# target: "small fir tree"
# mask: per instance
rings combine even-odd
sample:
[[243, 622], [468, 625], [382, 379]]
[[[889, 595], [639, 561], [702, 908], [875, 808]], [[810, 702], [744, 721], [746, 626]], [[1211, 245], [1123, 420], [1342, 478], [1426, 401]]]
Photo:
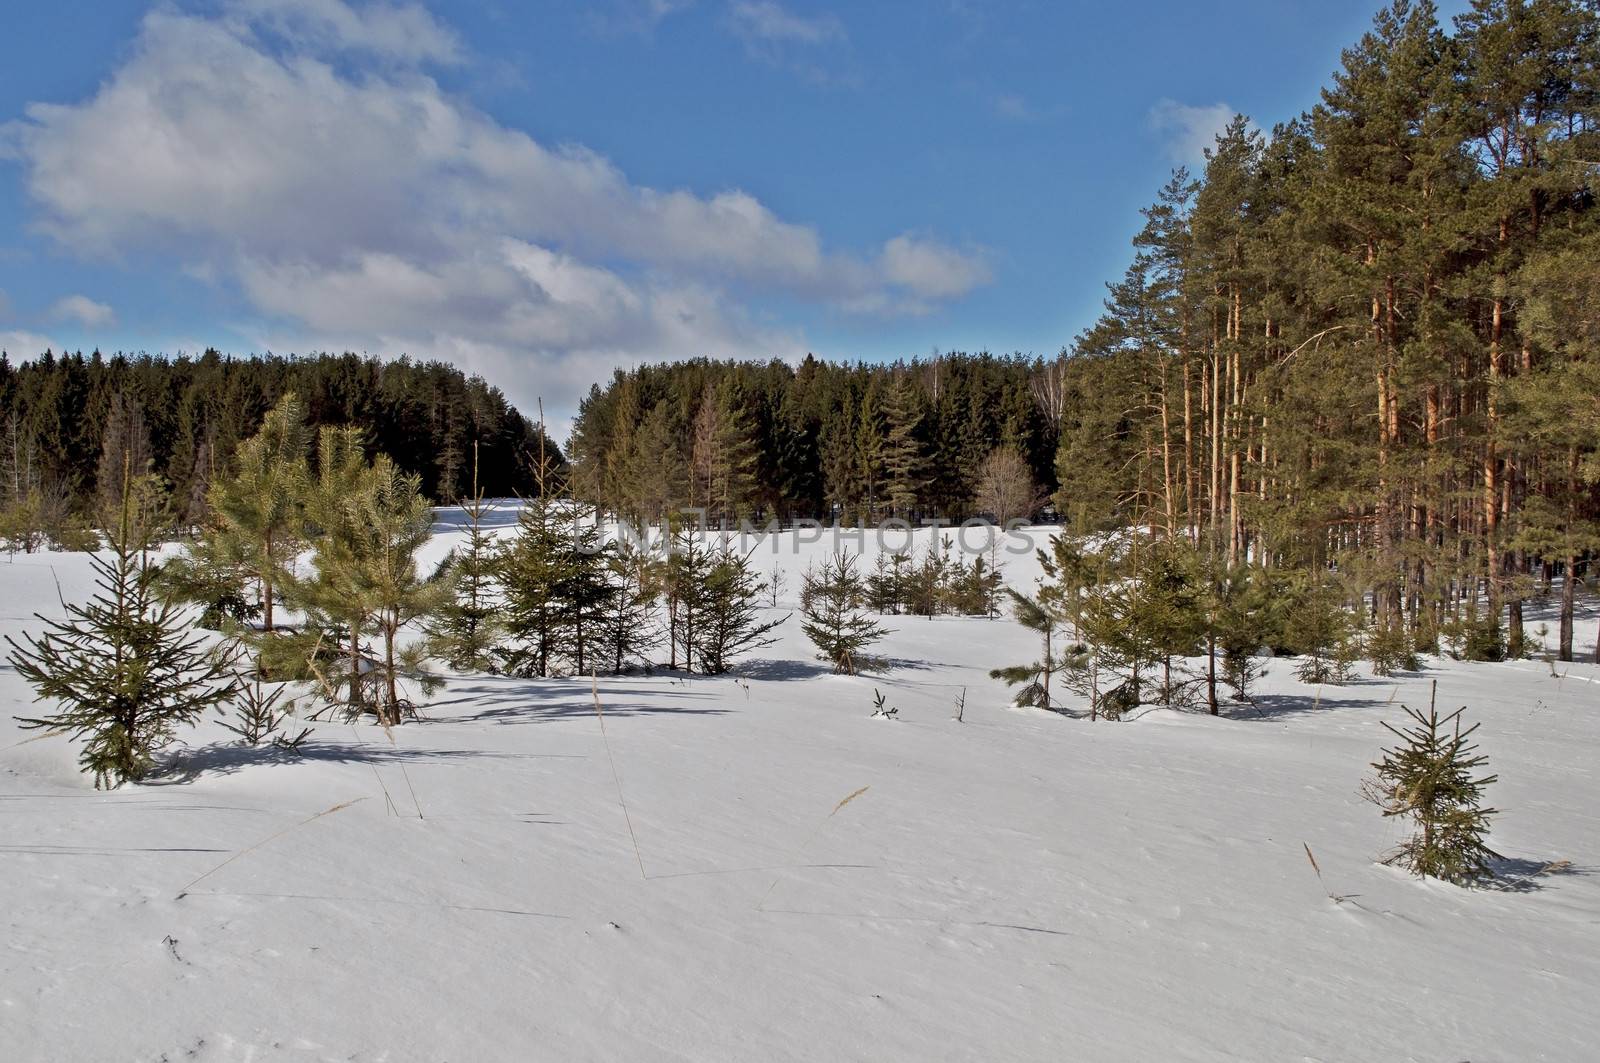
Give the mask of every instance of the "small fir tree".
[[1372, 765], [1376, 773], [1367, 792], [1388, 817], [1403, 817], [1412, 823], [1416, 831], [1385, 862], [1402, 866], [1421, 877], [1438, 878], [1468, 887], [1493, 877], [1490, 861], [1499, 857], [1484, 842], [1495, 809], [1483, 807], [1483, 790], [1497, 780], [1495, 775], [1475, 775], [1488, 761], [1468, 740], [1479, 724], [1462, 729], [1464, 707], [1441, 718], [1431, 698], [1427, 714], [1406, 708], [1411, 724], [1401, 729], [1384, 722], [1384, 726], [1400, 740], [1395, 747], [1385, 749], [1383, 759]]
[[1387, 677], [1398, 671], [1414, 671], [1420, 668], [1420, 660], [1415, 650], [1411, 633], [1400, 619], [1393, 619], [1374, 627], [1367, 635], [1365, 641], [1366, 654], [1372, 665], [1375, 675]]
[[667, 611], [670, 667], [692, 672], [706, 605], [706, 586], [716, 558], [696, 529], [680, 526], [671, 533], [666, 543], [667, 555], [661, 574], [663, 594]]
[[1340, 685], [1352, 681], [1355, 650], [1351, 629], [1351, 619], [1340, 598], [1337, 588], [1327, 580], [1310, 573], [1292, 593], [1284, 625], [1284, 633], [1288, 648], [1303, 655], [1295, 670], [1299, 681], [1313, 684]]
[[831, 662], [836, 673], [853, 675], [867, 663], [861, 654], [888, 632], [859, 609], [863, 600], [863, 583], [857, 572], [857, 556], [843, 551], [826, 559], [818, 573], [806, 572], [802, 594], [802, 629], [819, 652], [819, 658]]
[[990, 671], [991, 678], [1000, 679], [1008, 685], [1021, 687], [1015, 698], [1016, 705], [1053, 709], [1050, 683], [1053, 675], [1064, 663], [1056, 656], [1054, 641], [1060, 618], [1056, 611], [1048, 605], [1045, 596], [1031, 597], [1006, 587], [1005, 592], [1011, 600], [1015, 617], [1023, 626], [1041, 635], [1042, 658], [1028, 664], [997, 668]]
[[907, 580], [906, 567], [909, 561], [908, 555], [901, 551], [893, 554], [883, 551], [877, 554], [873, 572], [865, 578], [867, 603], [873, 611], [883, 614], [900, 614], [905, 599]]
[[490, 673], [498, 668], [496, 652], [501, 633], [500, 610], [496, 599], [494, 573], [494, 544], [485, 523], [496, 507], [484, 500], [479, 484], [477, 463], [478, 447], [475, 441], [472, 494], [457, 505], [465, 519], [465, 542], [451, 552], [441, 564], [438, 576], [448, 582], [452, 592], [431, 620], [430, 629], [440, 654], [453, 668]]
[[1160, 702], [1170, 707], [1183, 701], [1186, 689], [1174, 673], [1174, 659], [1194, 652], [1205, 627], [1205, 599], [1195, 574], [1192, 547], [1169, 540], [1136, 544], [1124, 562], [1121, 578], [1100, 583], [1087, 596], [1082, 632], [1102, 668], [1126, 677], [1125, 694], [1130, 698], [1142, 697], [1145, 672], [1159, 666], [1162, 671]]
[[661, 642], [662, 634], [656, 607], [662, 592], [662, 563], [648, 553], [625, 544], [615, 544], [604, 557], [610, 591], [597, 615], [594, 633], [596, 660], [603, 659], [611, 672], [620, 674], [635, 662], [647, 662], [647, 654]]
[[1262, 674], [1255, 656], [1282, 632], [1278, 604], [1281, 599], [1280, 591], [1267, 571], [1248, 565], [1238, 565], [1221, 572], [1211, 585], [1212, 602], [1208, 622], [1214, 631], [1216, 647], [1221, 651], [1224, 677], [1238, 700], [1248, 701], [1250, 685]]
[[47, 628], [42, 635], [24, 635], [21, 644], [7, 636], [10, 664], [32, 685], [38, 699], [58, 702], [57, 711], [38, 718], [18, 718], [23, 727], [67, 731], [74, 739], [85, 739], [79, 763], [94, 775], [96, 788], [111, 788], [148, 774], [155, 754], [170, 742], [180, 727], [191, 725], [207, 710], [229, 702], [235, 691], [226, 667], [205, 650], [199, 637], [186, 637], [187, 623], [179, 608], [160, 594], [157, 568], [147, 557], [150, 529], [137, 519], [140, 495], [152, 489], [144, 477], [130, 476], [131, 458], [125, 457], [120, 501], [121, 515], [108, 536], [109, 555], [92, 558], [98, 592], [85, 604], [68, 604], [66, 619], [39, 618]]
[[252, 663], [249, 643], [244, 638], [234, 638], [219, 648], [217, 655], [232, 674], [236, 691], [234, 718], [222, 721], [223, 728], [237, 735], [243, 745], [254, 747], [269, 739], [280, 749], [297, 750], [311, 733], [310, 727], [301, 728], [297, 734], [290, 736], [284, 732], [284, 724], [294, 715], [294, 703], [285, 699], [288, 688], [285, 684], [268, 682], [259, 667]]
[[166, 594], [178, 601], [198, 606], [201, 610], [197, 623], [200, 627], [215, 631], [229, 630], [252, 623], [261, 616], [262, 608], [249, 592], [250, 571], [215, 535], [203, 534], [187, 543], [182, 553], [167, 560], [161, 567], [161, 579]]
[[501, 652], [509, 672], [519, 675], [545, 677], [551, 676], [576, 646], [574, 604], [584, 563], [577, 555], [575, 510], [568, 498], [566, 477], [552, 455], [545, 450], [541, 407], [539, 451], [533, 465], [533, 478], [538, 488], [536, 497], [523, 501], [516, 532], [495, 557], [494, 573], [504, 593], [504, 621], [509, 643]]
[[759, 608], [762, 587], [760, 579], [749, 562], [750, 553], [740, 554], [725, 544], [706, 573], [703, 584], [693, 596], [698, 600], [700, 616], [693, 644], [703, 672], [709, 675], [723, 674], [730, 670], [736, 658], [745, 652], [772, 644], [775, 640], [771, 633], [793, 614], [764, 622], [760, 619]]
[[921, 564], [909, 574], [906, 584], [907, 612], [932, 617], [948, 607], [951, 568], [957, 563], [950, 558], [951, 540], [946, 536], [941, 539], [930, 541]]

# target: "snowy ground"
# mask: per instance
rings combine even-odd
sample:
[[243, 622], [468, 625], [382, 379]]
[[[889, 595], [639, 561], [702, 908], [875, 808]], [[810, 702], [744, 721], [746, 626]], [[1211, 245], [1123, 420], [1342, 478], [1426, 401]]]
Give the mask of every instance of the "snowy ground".
[[[191, 733], [178, 770], [158, 782], [97, 794], [76, 770], [71, 745], [14, 726], [29, 694], [11, 668], [0, 669], [0, 1046], [5, 1060], [1473, 1060], [1588, 1060], [1600, 1055], [1600, 669], [1431, 662], [1424, 673], [1316, 691], [1272, 661], [1258, 703], [1220, 719], [1156, 711], [1117, 725], [1012, 708], [987, 668], [1033, 657], [1034, 641], [1010, 620], [893, 618], [885, 676], [835, 678], [811, 661], [796, 620], [731, 678], [602, 678], [603, 730], [586, 681], [456, 677], [416, 725], [322, 727], [297, 761], [233, 746], [214, 724]], [[1468, 705], [1499, 781], [1494, 844], [1520, 874], [1565, 859], [1572, 870], [1533, 877], [1519, 890], [1471, 892], [1412, 880], [1375, 862], [1399, 835], [1356, 791], [1402, 704], [1423, 705], [1433, 678], [1444, 706]], [[82, 556], [38, 555], [0, 564], [0, 633], [15, 633], [88, 584]], [[805, 562], [829, 544], [779, 550], [791, 606]], [[874, 686], [900, 710], [898, 723], [869, 719]], [[1034, 565], [1015, 557], [1005, 574], [1027, 584]], [[951, 719], [965, 686], [965, 723]]]

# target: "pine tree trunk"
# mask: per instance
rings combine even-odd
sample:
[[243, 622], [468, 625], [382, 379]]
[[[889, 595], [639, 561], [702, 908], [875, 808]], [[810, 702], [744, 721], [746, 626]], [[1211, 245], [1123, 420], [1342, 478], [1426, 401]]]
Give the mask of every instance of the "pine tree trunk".
[[1184, 325], [1184, 351], [1182, 367], [1184, 399], [1183, 414], [1184, 424], [1183, 478], [1189, 535], [1192, 541], [1198, 537], [1199, 528], [1196, 507], [1196, 486], [1194, 460], [1194, 445], [1191, 368], [1187, 345], [1187, 313]]
[[1571, 662], [1573, 658], [1575, 596], [1577, 556], [1569, 552], [1565, 559], [1565, 573], [1560, 606], [1558, 659], [1564, 662]]
[[396, 675], [395, 648], [397, 630], [397, 620], [393, 618], [384, 618], [386, 681], [386, 709], [387, 721], [391, 726], [399, 724], [399, 700]]
[[1219, 708], [1216, 690], [1216, 639], [1214, 627], [1207, 634], [1207, 689], [1209, 714], [1215, 716], [1219, 715]]
[[[273, 632], [273, 586], [270, 559], [261, 572], [263, 618], [264, 630], [268, 632]], [[269, 539], [266, 556], [271, 557], [271, 544]]]
[[349, 656], [350, 680], [350, 691], [348, 701], [350, 707], [357, 712], [361, 711], [362, 706], [360, 689], [361, 685], [361, 666], [359, 644], [359, 626], [352, 618], [350, 629]]
[[1167, 381], [1168, 374], [1166, 361], [1164, 357], [1158, 366], [1161, 374], [1160, 406], [1162, 433], [1163, 485], [1167, 536], [1175, 535], [1176, 525], [1176, 514], [1173, 477], [1170, 420]]

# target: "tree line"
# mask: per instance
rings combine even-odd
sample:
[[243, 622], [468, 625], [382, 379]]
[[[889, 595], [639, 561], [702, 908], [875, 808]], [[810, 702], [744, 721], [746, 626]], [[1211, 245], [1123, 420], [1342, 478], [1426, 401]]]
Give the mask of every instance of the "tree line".
[[704, 509], [711, 519], [823, 519], [865, 523], [890, 517], [958, 519], [1003, 508], [1002, 519], [1031, 513], [1055, 482], [1054, 461], [1061, 402], [1038, 393], [1060, 375], [1058, 367], [1018, 356], [953, 354], [886, 365], [832, 363], [808, 356], [798, 364], [698, 360], [619, 370], [605, 386], [595, 385], [581, 404], [570, 445], [576, 494], [610, 512], [653, 524], [683, 508]]
[[538, 445], [538, 431], [496, 388], [443, 362], [381, 361], [349, 354], [339, 356], [231, 358], [209, 350], [198, 358], [46, 353], [17, 365], [0, 355], [0, 508], [9, 538], [33, 549], [48, 534], [68, 543], [79, 540], [103, 501], [121, 491], [123, 454], [130, 455], [134, 475], [153, 474], [164, 482], [174, 522], [185, 528], [204, 523], [210, 486], [225, 475], [236, 446], [256, 432], [266, 412], [286, 393], [298, 394], [308, 426], [356, 425], [367, 454], [386, 453], [400, 469], [418, 476], [423, 494], [437, 502], [454, 502], [470, 489], [474, 447], [479, 455], [483, 490], [502, 496], [531, 489], [526, 454]]

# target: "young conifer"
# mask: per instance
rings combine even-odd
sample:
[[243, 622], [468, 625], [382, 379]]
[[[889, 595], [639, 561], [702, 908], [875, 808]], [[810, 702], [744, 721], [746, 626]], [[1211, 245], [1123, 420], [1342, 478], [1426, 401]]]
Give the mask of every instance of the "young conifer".
[[739, 553], [726, 544], [714, 557], [701, 584], [691, 596], [698, 600], [699, 617], [692, 642], [702, 670], [707, 675], [723, 674], [731, 669], [736, 657], [748, 651], [769, 645], [776, 640], [770, 633], [788, 619], [790, 614], [764, 623], [758, 613], [762, 582], [750, 563], [749, 553]]
[[473, 443], [473, 482], [471, 495], [461, 500], [458, 506], [465, 520], [465, 541], [447, 556], [437, 575], [447, 581], [452, 592], [431, 620], [430, 629], [441, 657], [456, 669], [490, 672], [498, 667], [495, 652], [501, 632], [493, 569], [494, 543], [485, 522], [496, 507], [483, 499], [478, 476], [478, 445]]
[[620, 674], [636, 663], [646, 660], [646, 655], [660, 643], [662, 636], [656, 606], [661, 597], [664, 565], [650, 553], [625, 543], [613, 544], [603, 557], [610, 590], [597, 612], [593, 629], [594, 659], [612, 672]]
[[1461, 728], [1464, 707], [1440, 718], [1432, 698], [1427, 714], [1406, 707], [1411, 724], [1405, 728], [1383, 725], [1400, 740], [1396, 747], [1385, 749], [1383, 759], [1372, 765], [1377, 774], [1368, 792], [1387, 817], [1403, 817], [1413, 824], [1415, 831], [1386, 862], [1399, 864], [1421, 877], [1434, 877], [1470, 887], [1494, 876], [1489, 862], [1499, 856], [1484, 843], [1490, 819], [1497, 810], [1483, 807], [1483, 791], [1497, 776], [1474, 776], [1488, 761], [1468, 740], [1479, 725]]
[[206, 652], [199, 637], [187, 637], [188, 624], [177, 605], [164, 599], [158, 585], [158, 568], [148, 557], [151, 529], [138, 516], [145, 508], [140, 499], [152, 489], [148, 479], [131, 475], [131, 459], [125, 457], [118, 519], [108, 530], [109, 556], [96, 555], [92, 561], [98, 590], [86, 604], [66, 604], [66, 619], [37, 618], [46, 626], [43, 635], [24, 635], [21, 644], [7, 636], [10, 663], [33, 687], [38, 700], [57, 701], [57, 711], [39, 718], [18, 718], [23, 727], [66, 731], [71, 737], [85, 740], [79, 760], [85, 770], [94, 774], [96, 788], [111, 788], [146, 775], [157, 752], [170, 742], [180, 727], [193, 724], [209, 708], [221, 706], [235, 693], [226, 667]]
[[448, 585], [440, 580], [420, 575], [415, 554], [431, 537], [432, 509], [420, 492], [420, 477], [400, 471], [388, 457], [380, 454], [365, 472], [361, 491], [353, 501], [355, 581], [371, 605], [373, 622], [383, 643], [376, 664], [380, 722], [397, 725], [405, 714], [415, 714], [415, 705], [401, 694], [401, 681], [412, 683], [425, 692], [436, 690], [440, 679], [426, 668], [434, 647], [426, 637], [402, 644], [401, 629], [434, 613], [448, 598]]
[[241, 443], [234, 454], [234, 474], [214, 481], [207, 496], [213, 523], [203, 534], [203, 545], [178, 567], [192, 569], [197, 588], [220, 579], [239, 583], [237, 594], [247, 580], [256, 586], [263, 627], [270, 632], [274, 627], [274, 597], [287, 580], [288, 567], [303, 545], [305, 488], [308, 478], [306, 454], [309, 439], [303, 406], [292, 392], [287, 394], [268, 412], [258, 433]]
[[856, 570], [858, 557], [847, 552], [836, 553], [826, 560], [819, 571], [806, 573], [802, 594], [802, 630], [818, 650], [820, 658], [831, 663], [836, 673], [853, 675], [867, 663], [861, 654], [888, 632], [860, 610], [863, 599], [863, 582]]
[[1002, 680], [1010, 686], [1022, 686], [1015, 699], [1017, 705], [1052, 709], [1050, 682], [1059, 665], [1053, 644], [1060, 617], [1045, 603], [1044, 596], [1030, 597], [1007, 587], [1005, 591], [1012, 603], [1015, 617], [1023, 626], [1041, 635], [1042, 658], [1029, 664], [1003, 667], [991, 670], [990, 677]]

